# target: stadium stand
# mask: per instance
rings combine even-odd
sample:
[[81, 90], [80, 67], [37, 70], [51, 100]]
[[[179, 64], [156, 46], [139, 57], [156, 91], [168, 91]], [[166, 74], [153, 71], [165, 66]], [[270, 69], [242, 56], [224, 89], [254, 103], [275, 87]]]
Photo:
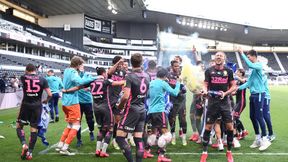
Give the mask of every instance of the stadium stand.
[[225, 52], [227, 58], [226, 62], [227, 60], [227, 62], [236, 63], [237, 68], [239, 68], [239, 64], [237, 60], [237, 58], [235, 52]]
[[288, 53], [283, 53], [277, 52], [277, 56], [278, 56], [286, 72], [288, 72]]
[[276, 60], [276, 59], [273, 54], [274, 53], [266, 53], [258, 52], [258, 56], [261, 56], [267, 59], [268, 63], [269, 64], [267, 64], [271, 71], [281, 71], [280, 67]]
[[209, 53], [203, 54], [202, 53], [201, 58], [204, 64], [207, 65], [208, 65], [211, 59], [212, 59], [212, 55], [216, 54], [212, 52], [207, 52]]

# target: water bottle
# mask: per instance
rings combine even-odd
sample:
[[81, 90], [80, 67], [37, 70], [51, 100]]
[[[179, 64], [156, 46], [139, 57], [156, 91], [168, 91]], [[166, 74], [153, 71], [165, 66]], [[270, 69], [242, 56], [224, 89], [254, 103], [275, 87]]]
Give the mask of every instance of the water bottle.
[[208, 94], [210, 97], [219, 98], [222, 96], [222, 92], [218, 91], [208, 91]]

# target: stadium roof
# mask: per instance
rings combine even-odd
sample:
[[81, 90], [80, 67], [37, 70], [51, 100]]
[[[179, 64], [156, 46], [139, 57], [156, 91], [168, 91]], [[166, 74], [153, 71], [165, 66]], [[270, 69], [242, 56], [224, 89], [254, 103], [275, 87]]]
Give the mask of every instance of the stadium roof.
[[[195, 32], [198, 32], [200, 37], [210, 39], [231, 42], [252, 45], [275, 46], [288, 46], [288, 30], [282, 29], [269, 29], [250, 26], [249, 23], [233, 22], [229, 21], [231, 12], [227, 13], [227, 19], [213, 18], [213, 20], [208, 18], [209, 16], [201, 16], [185, 14], [185, 18], [192, 19], [205, 22], [205, 21], [223, 24], [227, 27], [227, 31], [213, 30], [209, 30], [201, 28], [184, 25], [176, 21], [184, 13], [182, 12], [175, 13], [167, 11], [161, 12], [150, 4], [149, 5], [150, 0], [21, 0], [21, 4], [16, 0], [9, 0], [16, 2], [20, 5], [30, 8], [43, 14], [49, 16], [68, 14], [83, 13], [98, 18], [108, 20], [123, 21], [145, 23], [155, 23], [159, 24], [161, 30], [165, 30], [169, 28], [175, 33], [178, 34], [190, 35]], [[237, 8], [242, 5], [236, 3], [234, 8], [231, 11], [235, 10], [235, 12], [252, 12], [256, 6], [250, 8], [252, 9], [245, 10], [241, 8]], [[107, 8], [110, 3], [113, 7], [119, 14], [114, 14]], [[202, 11], [204, 13], [210, 9], [200, 5], [198, 7], [203, 7]], [[187, 0], [179, 0], [176, 2], [180, 3]], [[247, 16], [243, 16], [245, 19], [250, 20]], [[166, 9], [164, 3], [161, 7]], [[146, 18], [144, 18], [143, 13], [145, 11]], [[177, 8], [183, 6], [178, 4]], [[267, 17], [267, 13], [262, 15]], [[245, 30], [249, 32], [245, 35]], [[168, 2], [168, 0], [163, 1]]]

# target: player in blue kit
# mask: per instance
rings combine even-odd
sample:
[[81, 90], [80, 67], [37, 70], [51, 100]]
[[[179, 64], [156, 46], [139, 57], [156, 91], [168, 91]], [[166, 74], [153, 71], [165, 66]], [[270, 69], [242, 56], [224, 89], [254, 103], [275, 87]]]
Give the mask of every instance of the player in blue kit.
[[[55, 76], [53, 70], [49, 70], [45, 79], [46, 79], [50, 88], [52, 94], [52, 98], [49, 100], [50, 114], [51, 122], [55, 122], [58, 122], [59, 120], [58, 101], [60, 96], [59, 95], [60, 92], [63, 88], [63, 84], [61, 78]], [[54, 110], [55, 112], [55, 117], [54, 116]], [[55, 121], [54, 121], [54, 117], [55, 119]]]
[[[89, 86], [85, 88], [81, 89], [78, 91], [79, 103], [80, 107], [81, 117], [80, 122], [82, 119], [84, 113], [85, 115], [86, 120], [89, 130], [90, 141], [94, 141], [94, 132], [93, 134], [94, 128], [94, 119], [92, 105], [92, 97]], [[77, 133], [77, 142], [76, 146], [79, 147], [82, 145], [81, 134], [81, 132], [82, 122], [81, 122], [81, 126]], [[91, 77], [92, 76], [88, 74], [83, 71], [82, 70], [79, 74], [80, 77], [84, 79]]]
[[79, 71], [83, 71], [84, 67], [84, 61], [81, 57], [75, 56], [71, 59], [70, 67], [65, 69], [64, 73], [63, 82], [64, 87], [62, 101], [62, 108], [64, 112], [65, 116], [65, 121], [67, 122], [67, 126], [64, 130], [59, 142], [57, 145], [55, 150], [60, 152], [61, 153], [59, 154], [71, 156], [69, 155], [76, 155], [70, 151], [69, 146], [70, 145], [77, 134], [77, 132], [80, 128], [80, 124], [81, 114], [79, 102], [78, 91], [73, 91], [69, 92], [68, 89], [78, 86], [87, 84], [96, 79], [96, 78], [92, 77], [86, 78], [81, 78], [79, 75]]
[[[263, 67], [261, 62], [258, 62], [257, 57], [257, 51], [253, 50], [248, 51], [247, 56], [244, 54], [242, 49], [240, 47], [239, 52], [240, 52], [243, 59], [247, 65], [252, 71], [250, 77], [249, 77], [247, 82], [240, 86], [239, 86], [238, 90], [242, 90], [249, 87], [250, 89], [250, 118], [252, 122], [255, 133], [255, 139], [250, 148], [255, 148], [259, 147], [259, 150], [262, 151], [266, 150], [271, 144], [267, 137], [265, 121], [264, 122], [263, 110], [265, 95], [265, 89], [263, 73]], [[260, 124], [261, 132], [261, 136], [259, 130], [259, 126]]]
[[168, 129], [168, 122], [167, 117], [165, 111], [166, 104], [165, 101], [165, 96], [166, 92], [170, 93], [170, 95], [175, 96], [177, 96], [180, 91], [180, 83], [177, 81], [174, 88], [170, 87], [168, 83], [166, 82], [168, 74], [168, 70], [163, 68], [161, 68], [157, 73], [157, 78], [150, 83], [149, 90], [149, 102], [148, 117], [151, 122], [152, 126], [152, 130], [153, 134], [149, 136], [147, 141], [150, 146], [156, 145], [156, 141], [158, 131], [159, 131], [161, 135], [158, 139], [157, 146], [158, 144], [159, 150], [158, 162], [169, 162], [172, 160], [164, 156], [165, 152], [165, 147], [166, 147], [168, 143], [170, 143], [172, 139], [172, 135]]
[[271, 97], [268, 85], [267, 77], [268, 76], [264, 75], [265, 94], [264, 104], [263, 109], [263, 116], [268, 129], [268, 137], [267, 137], [270, 142], [273, 142], [271, 141], [275, 140], [276, 136], [274, 134], [272, 124], [270, 110], [270, 105]]

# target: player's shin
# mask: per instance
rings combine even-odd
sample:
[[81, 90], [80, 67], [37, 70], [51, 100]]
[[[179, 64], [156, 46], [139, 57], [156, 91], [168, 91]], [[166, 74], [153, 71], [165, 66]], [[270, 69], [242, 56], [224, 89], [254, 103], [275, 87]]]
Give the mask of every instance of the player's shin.
[[[99, 131], [97, 137], [96, 149], [96, 153], [98, 151], [99, 152], [102, 148], [103, 133], [103, 132], [104, 131]], [[102, 128], [98, 129], [101, 130], [101, 129]]]
[[16, 128], [17, 135], [22, 145], [26, 144], [25, 135], [25, 133], [23, 129], [21, 128]]
[[227, 130], [227, 150], [230, 151], [232, 147], [233, 141], [233, 135], [234, 137], [233, 132], [233, 130]]
[[29, 147], [29, 151], [31, 154], [33, 150], [37, 141], [37, 132], [31, 132], [30, 136]]
[[133, 160], [131, 148], [125, 139], [125, 137], [122, 137], [118, 136], [117, 135], [116, 140], [119, 146], [123, 152], [123, 153], [126, 158], [128, 162], [133, 162]]
[[80, 124], [78, 123], [73, 123], [68, 135], [65, 141], [65, 143], [63, 147], [62, 146], [62, 150], [67, 150], [69, 146], [73, 140], [76, 136], [77, 134], [77, 132], [80, 128]]
[[210, 135], [211, 131], [210, 130], [206, 130], [204, 131], [203, 140], [203, 152], [207, 152], [208, 150], [208, 146], [210, 138]]
[[105, 152], [106, 153], [107, 148], [110, 142], [111, 137], [113, 133], [112, 131], [108, 131], [105, 136], [104, 138], [104, 142], [102, 148], [102, 152]]
[[143, 139], [141, 138], [134, 137], [134, 139], [136, 146], [137, 151], [136, 154], [136, 162], [142, 162], [142, 160], [144, 152], [144, 146]]

